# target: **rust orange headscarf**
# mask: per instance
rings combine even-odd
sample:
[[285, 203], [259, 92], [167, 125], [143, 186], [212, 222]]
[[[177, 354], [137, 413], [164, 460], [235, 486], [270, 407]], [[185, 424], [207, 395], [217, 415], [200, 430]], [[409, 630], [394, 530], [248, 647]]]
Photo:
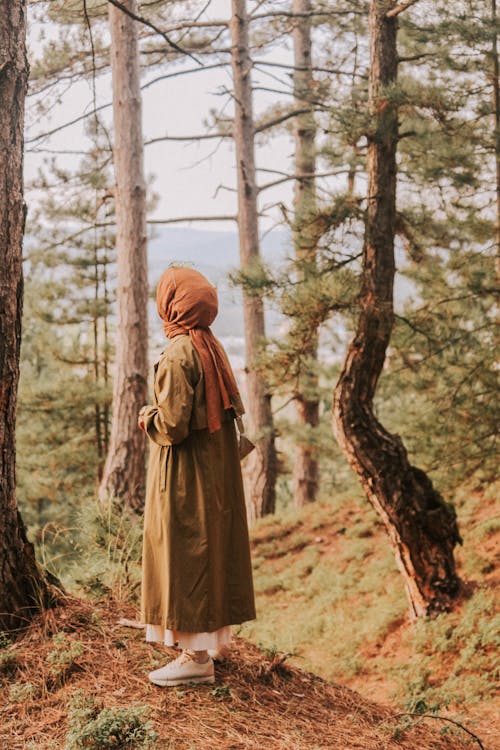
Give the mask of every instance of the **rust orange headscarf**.
[[232, 407], [231, 396], [236, 396], [239, 404], [239, 391], [230, 365], [222, 347], [209, 328], [218, 313], [218, 300], [215, 287], [200, 273], [193, 269], [182, 267], [172, 267], [163, 273], [158, 283], [156, 296], [158, 312], [164, 322], [163, 326], [167, 337], [171, 338], [179, 334], [188, 334], [199, 355], [204, 373], [208, 423], [209, 431], [214, 432], [221, 428], [221, 404], [225, 410]]

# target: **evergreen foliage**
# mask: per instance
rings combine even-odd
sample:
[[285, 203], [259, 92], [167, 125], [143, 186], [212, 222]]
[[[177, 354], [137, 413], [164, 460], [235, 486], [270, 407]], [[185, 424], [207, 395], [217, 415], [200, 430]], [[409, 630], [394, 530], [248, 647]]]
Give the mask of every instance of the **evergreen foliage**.
[[[422, 0], [399, 17], [399, 82], [384, 93], [399, 109], [397, 252], [399, 278], [412, 293], [397, 303], [396, 323], [376, 405], [382, 422], [403, 437], [411, 455], [450, 498], [464, 480], [486, 485], [494, 479], [498, 449], [498, 366], [495, 359], [499, 313], [495, 193], [496, 135], [492, 85], [493, 43], [499, 29], [487, 0], [460, 0], [452, 9], [443, 1]], [[50, 161], [30, 188], [40, 205], [29, 224], [18, 438], [20, 503], [45, 561], [59, 572], [91, 543], [94, 488], [105, 453], [110, 400], [108, 373], [113, 361], [107, 337], [112, 324], [114, 242], [110, 139], [103, 125], [90, 118], [88, 153], [74, 169], [63, 168], [58, 157]], [[322, 463], [322, 497], [354, 490], [355, 482], [331, 435], [331, 395], [356, 314], [366, 201], [366, 138], [372, 123], [367, 107], [368, 50], [365, 5], [338, 0], [314, 20], [315, 85], [309, 95], [318, 126], [317, 171], [334, 179], [318, 179], [317, 210], [302, 219], [319, 238], [315, 264], [289, 259], [282, 267], [259, 265], [232, 280], [280, 310], [287, 322], [276, 339], [263, 343], [260, 364], [273, 392], [281, 457], [280, 507], [291, 504], [290, 480], [294, 445], [301, 441], [313, 446]], [[86, 3], [93, 32], [94, 61], [91, 56], [88, 32], [78, 3], [46, 3], [59, 30], [32, 64], [33, 117], [45, 114], [66, 84], [107, 72], [106, 10], [100, 2]], [[289, 37], [290, 20], [276, 16], [253, 24], [252, 48], [255, 58]], [[141, 29], [142, 58], [147, 74], [182, 58], [145, 27]], [[299, 429], [290, 402], [304, 373], [311, 375], [304, 388], [308, 398], [320, 400], [320, 426]], [[184, 45], [218, 60], [226, 30], [179, 29]], [[156, 2], [146, 4], [141, 12], [164, 28], [199, 8], [195, 2], [180, 7]], [[257, 143], [291, 130], [291, 121], [283, 121], [275, 131], [264, 130]], [[319, 362], [311, 358], [308, 345], [312, 333], [319, 327]], [[231, 122], [212, 113], [208, 125], [230, 133]], [[287, 105], [277, 101], [258, 124], [287, 112]], [[94, 581], [81, 584], [98, 590], [107, 562], [102, 557]], [[282, 205], [283, 220], [292, 228], [297, 225], [290, 209]], [[276, 70], [281, 85], [287, 77]], [[260, 10], [276, 10], [268, 2]], [[40, 14], [38, 2], [31, 12]]]
[[[112, 352], [109, 340], [113, 297], [114, 232], [109, 225], [113, 215], [109, 155], [103, 142], [105, 134], [94, 129], [95, 149], [86, 156], [76, 172], [60, 169], [51, 159], [46, 170], [40, 173], [32, 188], [46, 191], [27, 229], [28, 247], [25, 264], [26, 282], [18, 423], [18, 495], [29, 525], [36, 529], [35, 540], [46, 544], [48, 535], [60, 544], [74, 521], [74, 510], [91, 499], [101, 470], [107, 444], [110, 398], [109, 376]], [[65, 190], [65, 201], [61, 204], [61, 190]]]
[[144, 706], [132, 705], [127, 708], [107, 708], [100, 706], [94, 698], [86, 695], [80, 690], [73, 695], [70, 703], [69, 724], [69, 730], [64, 750], [103, 750], [103, 748], [128, 748], [136, 750], [146, 750], [156, 745], [157, 734], [153, 729], [151, 723], [145, 718], [149, 710]]

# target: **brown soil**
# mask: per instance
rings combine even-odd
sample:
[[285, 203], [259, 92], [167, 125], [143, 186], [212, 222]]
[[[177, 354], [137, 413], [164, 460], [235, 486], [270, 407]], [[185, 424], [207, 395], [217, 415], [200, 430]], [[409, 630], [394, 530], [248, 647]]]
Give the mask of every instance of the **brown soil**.
[[[173, 750], [313, 750], [317, 749], [342, 750], [460, 750], [480, 745], [458, 727], [451, 727], [452, 734], [442, 734], [443, 721], [416, 719], [405, 729], [403, 717], [392, 710], [365, 699], [348, 688], [286, 665], [279, 656], [267, 655], [242, 639], [236, 639], [230, 657], [216, 669], [216, 685], [163, 689], [150, 684], [146, 673], [176, 654], [165, 647], [145, 643], [143, 631], [118, 624], [120, 618], [134, 619], [134, 609], [106, 600], [95, 604], [68, 597], [63, 605], [38, 617], [18, 642], [2, 649], [0, 653], [15, 655], [15, 662], [0, 677], [0, 740], [6, 750], [64, 748], [67, 729], [67, 699], [79, 687], [107, 707], [127, 707], [133, 703], [149, 706], [151, 720], [160, 738], [156, 747]], [[75, 658], [71, 668], [55, 677], [46, 655], [56, 647], [51, 636], [61, 632], [84, 646], [83, 653]], [[11, 702], [11, 686], [32, 683], [33, 696], [20, 702]]]

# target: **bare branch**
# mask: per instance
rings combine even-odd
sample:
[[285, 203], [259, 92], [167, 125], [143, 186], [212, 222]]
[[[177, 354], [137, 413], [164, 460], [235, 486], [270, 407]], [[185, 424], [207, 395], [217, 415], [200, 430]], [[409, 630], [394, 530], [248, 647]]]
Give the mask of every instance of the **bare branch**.
[[[299, 18], [322, 17], [353, 15], [365, 15], [361, 10], [341, 10], [337, 11], [331, 10], [325, 11], [313, 11], [297, 13], [285, 11], [274, 11], [260, 14], [250, 15], [249, 20], [253, 21], [259, 19], [271, 18], [276, 17], [280, 18], [281, 17], [289, 19]], [[418, 0], [414, 0], [415, 3]]]
[[202, 134], [183, 136], [163, 136], [151, 139], [144, 142], [145, 147], [163, 141], [194, 141], [203, 140], [232, 138], [232, 135], [228, 133], [209, 133], [207, 134]]
[[224, 215], [220, 216], [195, 216], [181, 217], [166, 219], [158, 219], [148, 220], [147, 224], [158, 225], [163, 225], [177, 223], [188, 222], [211, 221], [237, 221], [237, 216]]
[[64, 124], [44, 133], [38, 135], [32, 138], [26, 139], [24, 143], [32, 143], [42, 139], [50, 136], [62, 130], [86, 119], [92, 116], [97, 112], [101, 111], [112, 106], [112, 102], [101, 105], [82, 115]]
[[157, 77], [149, 81], [141, 86], [141, 89], [144, 90], [148, 88], [154, 84], [163, 80], [177, 77], [195, 72], [207, 71], [213, 69], [222, 67], [226, 67], [229, 63], [223, 62], [219, 62], [209, 65], [207, 65], [202, 68], [192, 68], [181, 70], [176, 71], [163, 75]]
[[309, 113], [312, 108], [301, 108], [303, 109], [294, 110], [290, 112], [280, 116], [272, 120], [266, 122], [255, 128], [255, 133], [259, 133], [264, 131], [277, 125], [289, 119], [302, 114]]
[[[308, 68], [295, 66], [281, 63], [264, 61], [262, 60], [254, 60], [252, 65], [257, 66], [275, 67], [287, 70], [296, 71], [303, 71], [308, 70]], [[315, 66], [310, 69], [314, 72], [323, 72], [338, 75], [348, 76], [351, 77], [353, 73], [337, 69]], [[366, 78], [368, 77], [358, 74], [358, 77], [362, 78]]]
[[398, 56], [397, 61], [398, 59], [398, 63], [404, 62], [408, 62], [417, 61], [432, 56], [432, 53], [421, 53], [417, 54], [408, 56]]
[[347, 169], [338, 170], [320, 173], [312, 173], [310, 174], [306, 173], [287, 175], [281, 178], [265, 184], [257, 188], [259, 193], [267, 189], [292, 180], [299, 180], [311, 178], [316, 179], [331, 176], [335, 176], [343, 174], [348, 174], [349, 170]]
[[168, 27], [166, 30], [167, 32], [176, 31], [194, 28], [206, 28], [227, 27], [229, 26], [229, 22], [225, 20], [216, 20], [212, 21], [190, 21], [182, 22], [173, 26]]
[[[95, 115], [96, 113], [112, 106], [112, 102], [108, 102], [83, 114], [72, 120], [51, 130], [25, 140], [26, 144], [35, 142], [50, 136], [64, 129]], [[167, 78], [174, 77], [185, 73], [206, 70], [224, 65], [224, 63], [219, 63], [209, 66], [204, 66], [203, 68], [191, 69], [184, 71], [179, 71], [156, 78], [142, 85], [141, 90], [145, 89], [157, 82]], [[202, 138], [205, 136], [196, 136], [196, 138], [200, 137]], [[184, 140], [191, 140], [191, 138], [187, 138]], [[147, 141], [145, 145], [150, 145]], [[208, 136], [211, 137], [219, 137], [217, 136]]]
[[[276, 89], [274, 88], [262, 86], [254, 86], [252, 91], [264, 91], [281, 95], [285, 96], [294, 96], [294, 92], [291, 90], [289, 91]], [[325, 102], [318, 100], [309, 100], [311, 107], [306, 111], [312, 111], [313, 107], [319, 111], [326, 111]], [[230, 93], [227, 89], [221, 93], [226, 94]]]
[[397, 16], [420, 0], [407, 0], [407, 2], [402, 3], [396, 6], [391, 9], [385, 14], [387, 18], [393, 18]]
[[[207, 42], [207, 44], [200, 48], [195, 51], [198, 56], [205, 55], [210, 56], [218, 54], [231, 54], [231, 47], [224, 48], [222, 47], [214, 49], [211, 46], [211, 42]], [[141, 55], [149, 55], [161, 53], [165, 54], [165, 50], [162, 48], [152, 48], [150, 49], [145, 49], [141, 50]]]
[[402, 713], [397, 716], [408, 716], [418, 718], [428, 718], [437, 719], [442, 721], [446, 721], [458, 727], [473, 738], [478, 744], [481, 750], [485, 750], [484, 746], [482, 743], [481, 739], [462, 724], [455, 720], [448, 717], [440, 716], [442, 715], [423, 713], [424, 714], [416, 713]]
[[204, 64], [192, 54], [184, 49], [180, 47], [169, 38], [166, 33], [157, 27], [145, 18], [142, 16], [137, 15], [131, 11], [122, 3], [117, 0], [108, 0], [108, 2], [120, 10], [134, 20], [150, 28], [165, 39], [169, 46], [178, 52], [191, 58], [201, 66]]

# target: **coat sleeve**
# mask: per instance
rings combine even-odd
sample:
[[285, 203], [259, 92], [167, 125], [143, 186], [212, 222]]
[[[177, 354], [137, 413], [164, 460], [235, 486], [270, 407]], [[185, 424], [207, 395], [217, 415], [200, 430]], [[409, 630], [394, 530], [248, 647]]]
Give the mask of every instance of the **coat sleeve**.
[[188, 436], [193, 403], [194, 388], [192, 383], [193, 375], [191, 364], [184, 359], [165, 357], [159, 364], [156, 377], [155, 388], [157, 405], [149, 405], [142, 407], [138, 416], [143, 420], [146, 433], [152, 441], [161, 446], [168, 446], [180, 443]]

